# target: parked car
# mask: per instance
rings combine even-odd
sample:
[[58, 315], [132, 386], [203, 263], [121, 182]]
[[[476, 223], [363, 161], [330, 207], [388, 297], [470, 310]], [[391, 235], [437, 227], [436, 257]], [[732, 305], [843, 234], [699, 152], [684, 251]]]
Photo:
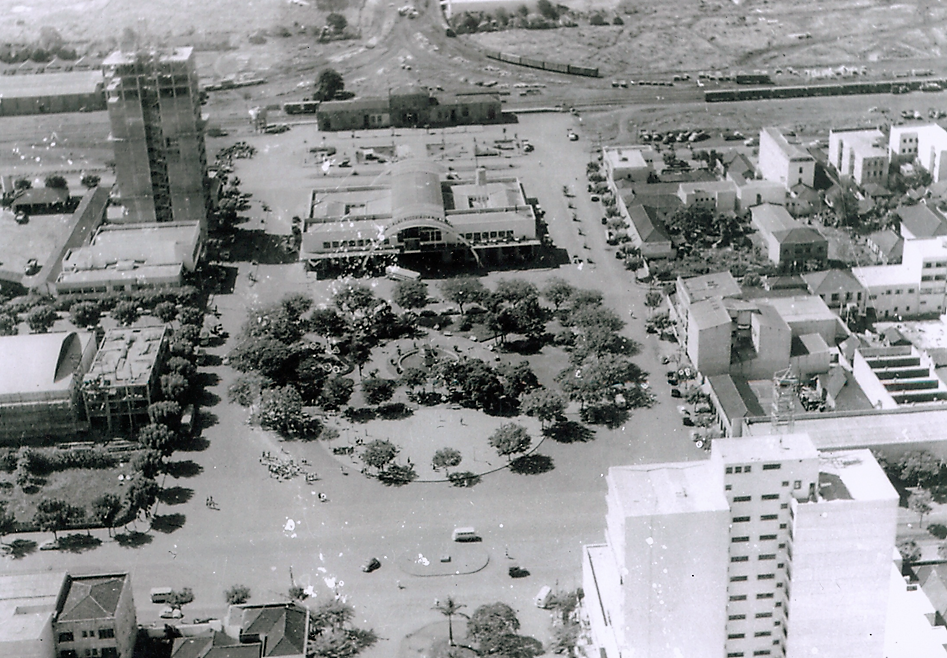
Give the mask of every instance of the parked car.
[[676, 388], [671, 388], [670, 393], [672, 398], [682, 398], [682, 394], [681, 390], [675, 387]]
[[29, 217], [26, 212], [22, 211], [16, 211], [15, 218], [15, 222], [19, 224], [25, 224], [29, 222]]
[[372, 556], [362, 567], [362, 571], [366, 573], [371, 573], [380, 568], [382, 563], [376, 558]]

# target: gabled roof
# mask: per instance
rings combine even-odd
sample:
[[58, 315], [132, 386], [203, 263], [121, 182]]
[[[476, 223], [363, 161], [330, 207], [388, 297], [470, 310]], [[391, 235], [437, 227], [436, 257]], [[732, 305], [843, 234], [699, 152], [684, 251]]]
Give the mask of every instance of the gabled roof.
[[876, 183], [867, 183], [861, 187], [867, 195], [873, 198], [890, 198], [894, 194], [884, 187]]
[[771, 234], [781, 244], [791, 244], [824, 242], [825, 238], [816, 230], [795, 220], [783, 206], [767, 203], [751, 208], [753, 225], [762, 232]]
[[894, 260], [900, 260], [903, 254], [903, 249], [904, 241], [902, 237], [890, 229], [873, 232], [867, 237], [889, 261]]
[[293, 604], [271, 604], [258, 606], [235, 606], [230, 610], [233, 618], [235, 609], [240, 611], [239, 624], [241, 636], [255, 636], [265, 638], [263, 656], [292, 656], [305, 654], [308, 629], [307, 625], [308, 617], [306, 610]]
[[747, 157], [741, 151], [731, 151], [723, 155], [722, 161], [725, 166], [728, 173], [733, 173], [742, 175], [746, 178], [746, 174], [753, 174], [755, 169]]
[[917, 204], [908, 206], [900, 206], [894, 211], [901, 219], [902, 225], [916, 238], [920, 239], [947, 235], [947, 223], [944, 218], [924, 204]]
[[31, 188], [23, 191], [16, 196], [12, 204], [14, 208], [24, 205], [53, 205], [68, 202], [69, 195], [67, 190], [56, 188], [42, 187], [44, 188]]
[[637, 204], [628, 208], [629, 217], [643, 243], [665, 242], [670, 240], [658, 210], [652, 207]]
[[802, 275], [810, 293], [817, 295], [852, 292], [859, 292], [864, 290], [864, 286], [852, 275], [850, 270], [842, 270], [835, 269], [808, 273]]
[[207, 634], [193, 637], [182, 637], [176, 638], [172, 647], [171, 658], [261, 658], [262, 644], [257, 642], [242, 644], [237, 640], [217, 631], [211, 631]]
[[68, 591], [58, 615], [58, 621], [81, 621], [88, 620], [109, 619], [114, 617], [124, 588], [128, 579], [127, 574], [86, 577], [70, 577]]

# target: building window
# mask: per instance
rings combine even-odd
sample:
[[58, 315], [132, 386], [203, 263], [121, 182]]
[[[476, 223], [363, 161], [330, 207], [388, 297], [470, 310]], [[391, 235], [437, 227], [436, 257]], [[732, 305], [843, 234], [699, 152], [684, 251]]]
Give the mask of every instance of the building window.
[[77, 651], [69, 649], [71, 650], [63, 650], [59, 652], [59, 658], [78, 658]]
[[727, 474], [732, 474], [733, 472], [733, 468], [731, 467], [726, 467], [725, 472]]
[[732, 621], [737, 620], [743, 620], [747, 617], [746, 616], [745, 614], [739, 614], [735, 615], [730, 615], [728, 619]]
[[759, 619], [760, 618], [770, 618], [774, 615], [770, 612], [760, 612], [755, 614], [755, 617]]
[[780, 529], [785, 529], [787, 528], [787, 524], [785, 523], [781, 523], [779, 526]]
[[777, 539], [777, 535], [773, 534], [768, 534], [766, 535], [761, 535], [760, 538], [761, 541], [766, 541], [773, 540]]
[[744, 543], [749, 542], [750, 537], [746, 536], [740, 536], [736, 537], [733, 537], [731, 540], [732, 543]]
[[790, 486], [789, 485], [789, 481], [782, 481], [781, 486], [786, 487]]
[[737, 473], [742, 473], [743, 470], [742, 467], [738, 466], [734, 468], [734, 472]]
[[765, 494], [761, 496], [762, 501], [763, 500], [778, 500], [779, 498], [779, 494]]
[[743, 658], [744, 654], [743, 652], [733, 652], [727, 654], [727, 658]]
[[768, 593], [758, 593], [755, 597], [759, 600], [766, 599], [770, 599], [774, 598], [774, 593], [770, 592], [766, 592]]
[[771, 636], [771, 632], [769, 631], [759, 631], [754, 634], [754, 637], [767, 637]]
[[751, 471], [751, 466], [748, 465], [744, 467], [744, 473], [750, 473]]
[[775, 579], [775, 574], [769, 573], [771, 574], [758, 574], [757, 577], [758, 580], [770, 580]]
[[734, 576], [730, 578], [730, 582], [744, 582], [748, 580], [748, 576], [744, 575], [740, 576]]
[[327, 250], [331, 248], [331, 242], [323, 242], [323, 249], [325, 249]]
[[768, 514], [770, 515], [761, 515], [760, 520], [763, 521], [768, 521], [777, 520], [778, 516], [779, 515], [772, 514]]
[[728, 484], [724, 486], [726, 491], [731, 491], [732, 489], [732, 485]]
[[[781, 468], [781, 464], [777, 463], [773, 464], [764, 464], [763, 466], [763, 470], [777, 470]], [[834, 294], [833, 297], [837, 297]]]
[[753, 655], [756, 656], [762, 656], [769, 655], [771, 654], [770, 650], [756, 650], [758, 651], [754, 651]]
[[117, 648], [113, 647], [106, 647], [101, 650], [101, 658], [118, 658], [118, 652]]
[[63, 632], [59, 633], [58, 640], [59, 643], [70, 642], [74, 642], [74, 634], [71, 632]]
[[729, 600], [733, 602], [734, 601], [744, 601], [748, 598], [747, 597], [746, 595], [734, 595], [729, 597]]
[[737, 496], [733, 498], [734, 502], [748, 502], [751, 500], [751, 496]]
[[746, 562], [748, 562], [749, 558], [748, 556], [732, 556], [730, 559], [731, 563]]
[[728, 639], [743, 639], [746, 635], [742, 633], [733, 633], [735, 634], [730, 634], [728, 635]]
[[103, 628], [98, 630], [98, 635], [99, 639], [105, 639], [114, 638], [115, 636], [114, 628]]
[[777, 555], [773, 554], [760, 554], [758, 558], [760, 561], [769, 560], [775, 560]]
[[788, 503], [784, 503], [780, 505], [780, 509], [788, 509]]
[[797, 490], [801, 489], [801, 486], [802, 484], [800, 480], [795, 480], [794, 483], [793, 487], [796, 491]]
[[751, 521], [749, 516], [743, 516], [741, 517], [733, 517], [732, 520], [733, 523], [738, 523], [747, 522]]

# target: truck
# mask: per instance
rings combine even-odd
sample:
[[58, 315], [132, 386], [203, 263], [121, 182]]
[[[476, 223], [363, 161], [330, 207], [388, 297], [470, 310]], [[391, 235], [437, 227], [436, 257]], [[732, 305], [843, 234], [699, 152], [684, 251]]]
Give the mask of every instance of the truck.
[[386, 277], [392, 280], [401, 281], [415, 281], [420, 280], [421, 276], [419, 272], [393, 265], [385, 267]]

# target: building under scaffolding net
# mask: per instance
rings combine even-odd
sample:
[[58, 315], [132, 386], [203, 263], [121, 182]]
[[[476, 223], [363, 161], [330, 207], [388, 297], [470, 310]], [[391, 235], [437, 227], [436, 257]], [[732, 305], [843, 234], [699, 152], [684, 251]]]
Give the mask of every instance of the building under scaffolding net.
[[23, 440], [37, 438], [68, 438], [85, 427], [78, 402], [78, 385], [94, 358], [96, 346], [93, 334], [76, 332], [0, 337], [0, 442], [13, 446]]
[[140, 425], [147, 423], [147, 413], [149, 405], [158, 400], [159, 373], [168, 351], [168, 333], [165, 327], [114, 328], [106, 334], [93, 362], [82, 383], [82, 396], [87, 417], [91, 423], [104, 422], [110, 432], [119, 427], [126, 427], [133, 430]]
[[779, 432], [781, 427], [787, 427], [789, 432], [793, 432], [795, 409], [795, 397], [799, 383], [798, 379], [792, 372], [791, 367], [773, 374], [773, 400], [771, 412], [771, 420], [773, 433]]
[[128, 209], [128, 221], [150, 222], [179, 221], [199, 221], [204, 225], [208, 208], [205, 149], [198, 77], [191, 48], [180, 48], [165, 52], [115, 52], [103, 62], [106, 84], [107, 101], [121, 203]]

